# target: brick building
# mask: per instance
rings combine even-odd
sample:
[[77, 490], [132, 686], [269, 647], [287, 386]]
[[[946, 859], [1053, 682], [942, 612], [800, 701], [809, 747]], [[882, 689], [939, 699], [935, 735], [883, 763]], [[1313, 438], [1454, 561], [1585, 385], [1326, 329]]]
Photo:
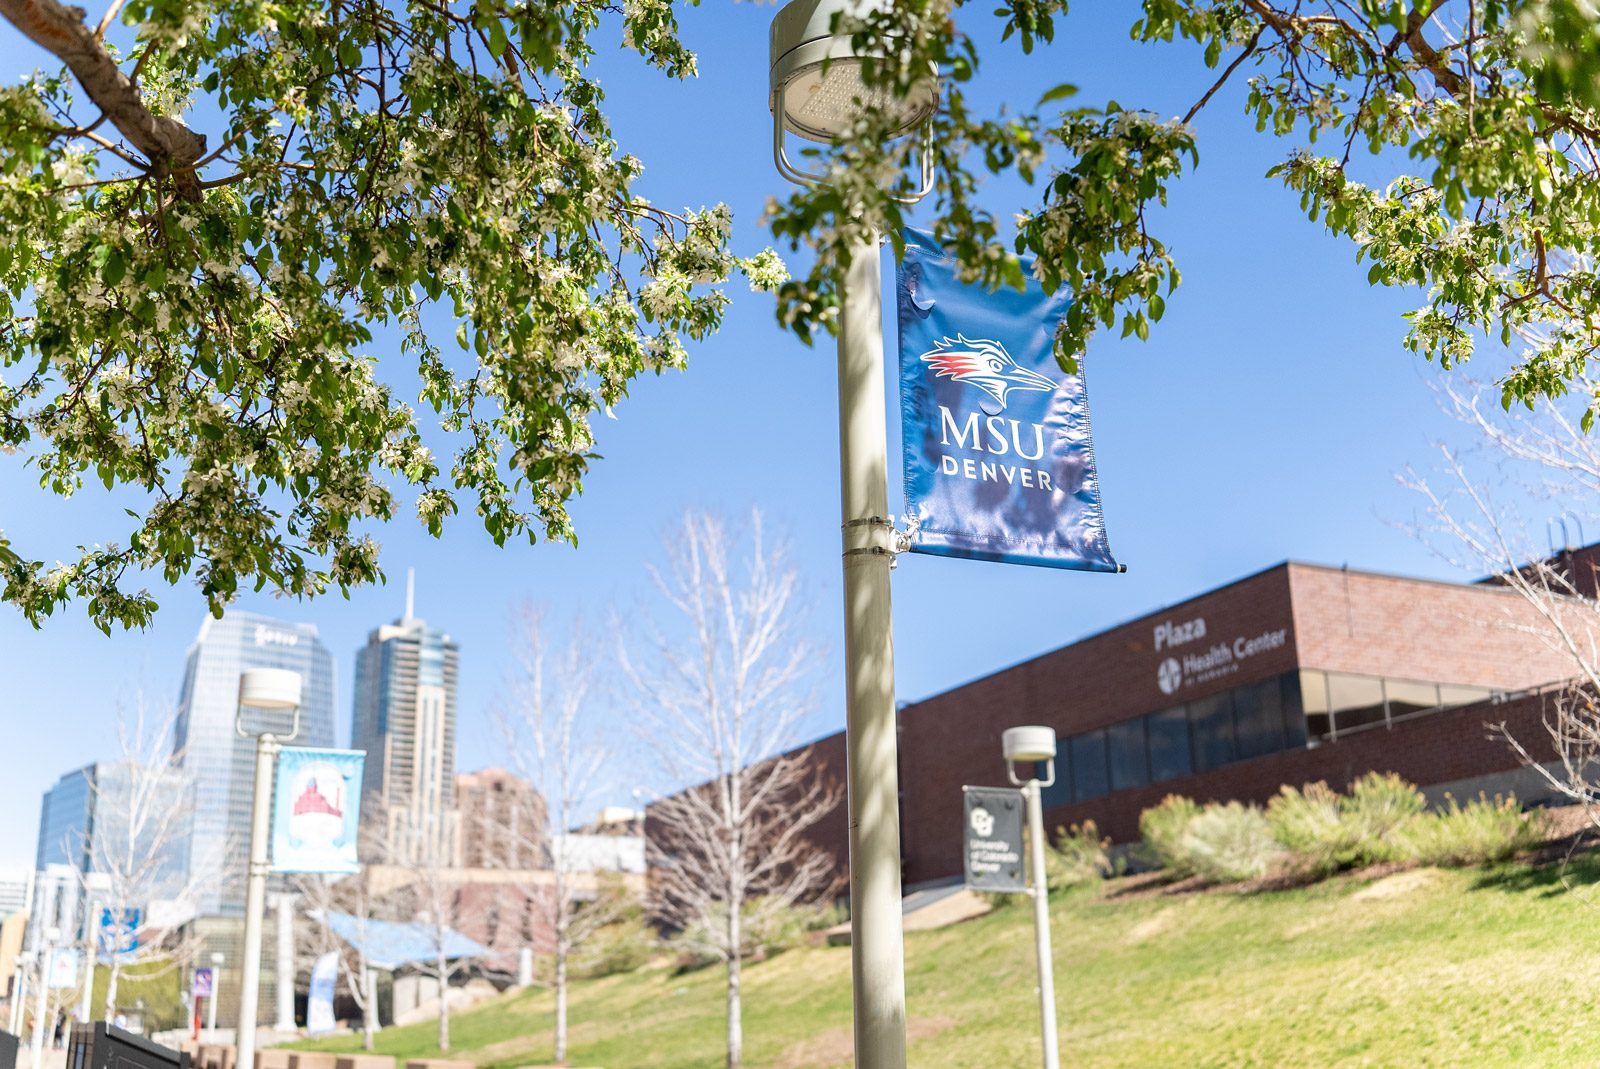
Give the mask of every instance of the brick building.
[[[1287, 562], [900, 709], [899, 720], [903, 874], [908, 889], [961, 876], [961, 785], [1007, 783], [999, 736], [1018, 724], [1047, 724], [1058, 732], [1057, 782], [1044, 793], [1047, 828], [1092, 819], [1117, 843], [1138, 839], [1138, 814], [1170, 792], [1204, 800], [1266, 801], [1283, 785], [1325, 780], [1339, 788], [1368, 770], [1395, 771], [1433, 796], [1513, 789], [1524, 799], [1539, 795], [1539, 781], [1485, 725], [1504, 722], [1530, 750], [1548, 750], [1540, 689], [1575, 676], [1574, 663], [1546, 640], [1547, 625], [1520, 595], [1501, 586], [1456, 584]], [[843, 734], [806, 746], [821, 775], [844, 780]], [[836, 856], [842, 873], [847, 855], [847, 821], [841, 808], [812, 837]], [[1572, 570], [1589, 573], [1598, 554], [1592, 546]]]

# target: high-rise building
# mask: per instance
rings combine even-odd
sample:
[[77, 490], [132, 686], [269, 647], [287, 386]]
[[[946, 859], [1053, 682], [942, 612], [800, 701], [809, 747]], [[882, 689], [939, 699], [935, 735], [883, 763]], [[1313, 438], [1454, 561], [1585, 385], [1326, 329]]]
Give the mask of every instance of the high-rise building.
[[458, 816], [459, 862], [461, 867], [528, 870], [548, 867], [547, 809], [543, 796], [528, 782], [503, 769], [491, 768], [456, 776], [456, 800]]
[[[187, 851], [193, 882], [206, 884], [196, 902], [200, 915], [241, 916], [244, 903], [243, 857], [248, 848], [254, 773], [255, 734], [268, 730], [283, 736], [290, 730], [290, 711], [248, 710], [244, 725], [249, 737], [236, 732], [240, 673], [253, 668], [289, 669], [302, 675], [302, 692], [298, 731], [290, 745], [327, 747], [334, 745], [335, 664], [313, 625], [291, 623], [244, 611], [228, 611], [221, 619], [207, 617], [188, 653], [175, 732], [175, 754], [191, 776], [194, 793], [194, 813]], [[239, 870], [237, 879], [226, 879], [230, 866]]]
[[406, 864], [423, 857], [450, 859], [454, 854], [454, 785], [458, 648], [448, 635], [414, 616], [414, 585], [408, 574], [405, 613], [397, 622], [376, 628], [357, 655], [352, 720], [352, 747], [366, 752], [362, 805], [368, 817], [361, 848], [366, 859]]
[[34, 870], [24, 863], [0, 865], [0, 921], [4, 921], [10, 914], [25, 912], [29, 907], [33, 884]]
[[42, 871], [50, 864], [67, 865], [80, 872], [88, 871], [89, 832], [94, 791], [95, 765], [89, 765], [63, 775], [43, 797], [36, 853], [35, 871]]

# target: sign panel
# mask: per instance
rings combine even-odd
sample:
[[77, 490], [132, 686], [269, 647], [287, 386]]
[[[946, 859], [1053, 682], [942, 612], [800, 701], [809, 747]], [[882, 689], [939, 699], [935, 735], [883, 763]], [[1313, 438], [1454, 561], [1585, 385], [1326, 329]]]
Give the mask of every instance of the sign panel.
[[1024, 795], [1020, 789], [964, 786], [963, 829], [965, 882], [968, 889], [995, 892], [1023, 892], [1027, 890], [1023, 858]]
[[1007, 289], [991, 293], [979, 284], [961, 282], [951, 262], [927, 234], [905, 230], [906, 252], [897, 272], [897, 290], [904, 482], [911, 548], [918, 552], [1001, 562], [1096, 571], [1120, 571], [1106, 540], [1083, 375], [1063, 373], [1052, 354], [1055, 327], [1070, 303], [1064, 294], [1048, 295], [1034, 282], [1022, 293]]
[[209, 967], [201, 967], [194, 970], [191, 988], [191, 995], [197, 998], [211, 998], [215, 989], [215, 975], [213, 969]]
[[310, 975], [308, 995], [306, 1026], [308, 1035], [318, 1035], [333, 1032], [336, 1026], [333, 1005], [338, 964], [338, 952], [330, 952], [317, 957]]
[[49, 987], [53, 989], [74, 988], [79, 986], [80, 975], [79, 971], [80, 955], [77, 948], [61, 948], [54, 951], [50, 963]]
[[272, 829], [272, 867], [275, 872], [349, 873], [358, 871], [356, 848], [364, 751], [285, 747], [278, 753]]
[[142, 926], [142, 910], [138, 908], [118, 908], [106, 907], [101, 910], [99, 941], [99, 953], [102, 961], [109, 962], [113, 959], [122, 964], [134, 962], [139, 946], [138, 934]]

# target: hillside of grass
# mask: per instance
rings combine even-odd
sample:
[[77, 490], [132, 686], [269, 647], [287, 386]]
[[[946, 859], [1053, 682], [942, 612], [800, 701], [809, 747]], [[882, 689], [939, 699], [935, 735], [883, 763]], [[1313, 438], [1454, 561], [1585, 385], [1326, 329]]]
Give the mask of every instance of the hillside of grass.
[[[1063, 1062], [1076, 1067], [1259, 1066], [1535, 1067], [1595, 1064], [1600, 1004], [1588, 991], [1600, 967], [1600, 860], [1588, 855], [1563, 866], [1510, 865], [1487, 871], [1422, 869], [1341, 877], [1305, 888], [1257, 893], [1141, 894], [1074, 892], [1051, 901]], [[943, 930], [908, 934], [906, 948], [911, 1063], [919, 1069], [1010, 1069], [1039, 1063], [1031, 914], [1020, 898], [988, 916]], [[574, 986], [571, 1004], [571, 1064], [612, 1069], [705, 1069], [722, 1064], [723, 993], [718, 969], [679, 974], [664, 965]], [[803, 948], [746, 968], [746, 1063], [753, 1069], [844, 1069], [851, 1063], [848, 948]], [[549, 992], [515, 992], [453, 1016], [451, 1056], [508, 1069], [549, 1060], [553, 1003]], [[433, 1021], [381, 1032], [377, 1050], [405, 1058], [436, 1056]], [[358, 1035], [302, 1044], [317, 1049], [357, 1051]]]

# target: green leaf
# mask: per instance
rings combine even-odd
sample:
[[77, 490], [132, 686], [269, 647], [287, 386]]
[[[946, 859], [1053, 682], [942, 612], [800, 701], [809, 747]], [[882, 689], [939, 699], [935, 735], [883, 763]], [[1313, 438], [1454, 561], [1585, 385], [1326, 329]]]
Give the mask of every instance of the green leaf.
[[1042, 107], [1047, 104], [1057, 101], [1067, 99], [1077, 94], [1078, 88], [1075, 84], [1061, 83], [1045, 92], [1040, 98], [1037, 106]]

